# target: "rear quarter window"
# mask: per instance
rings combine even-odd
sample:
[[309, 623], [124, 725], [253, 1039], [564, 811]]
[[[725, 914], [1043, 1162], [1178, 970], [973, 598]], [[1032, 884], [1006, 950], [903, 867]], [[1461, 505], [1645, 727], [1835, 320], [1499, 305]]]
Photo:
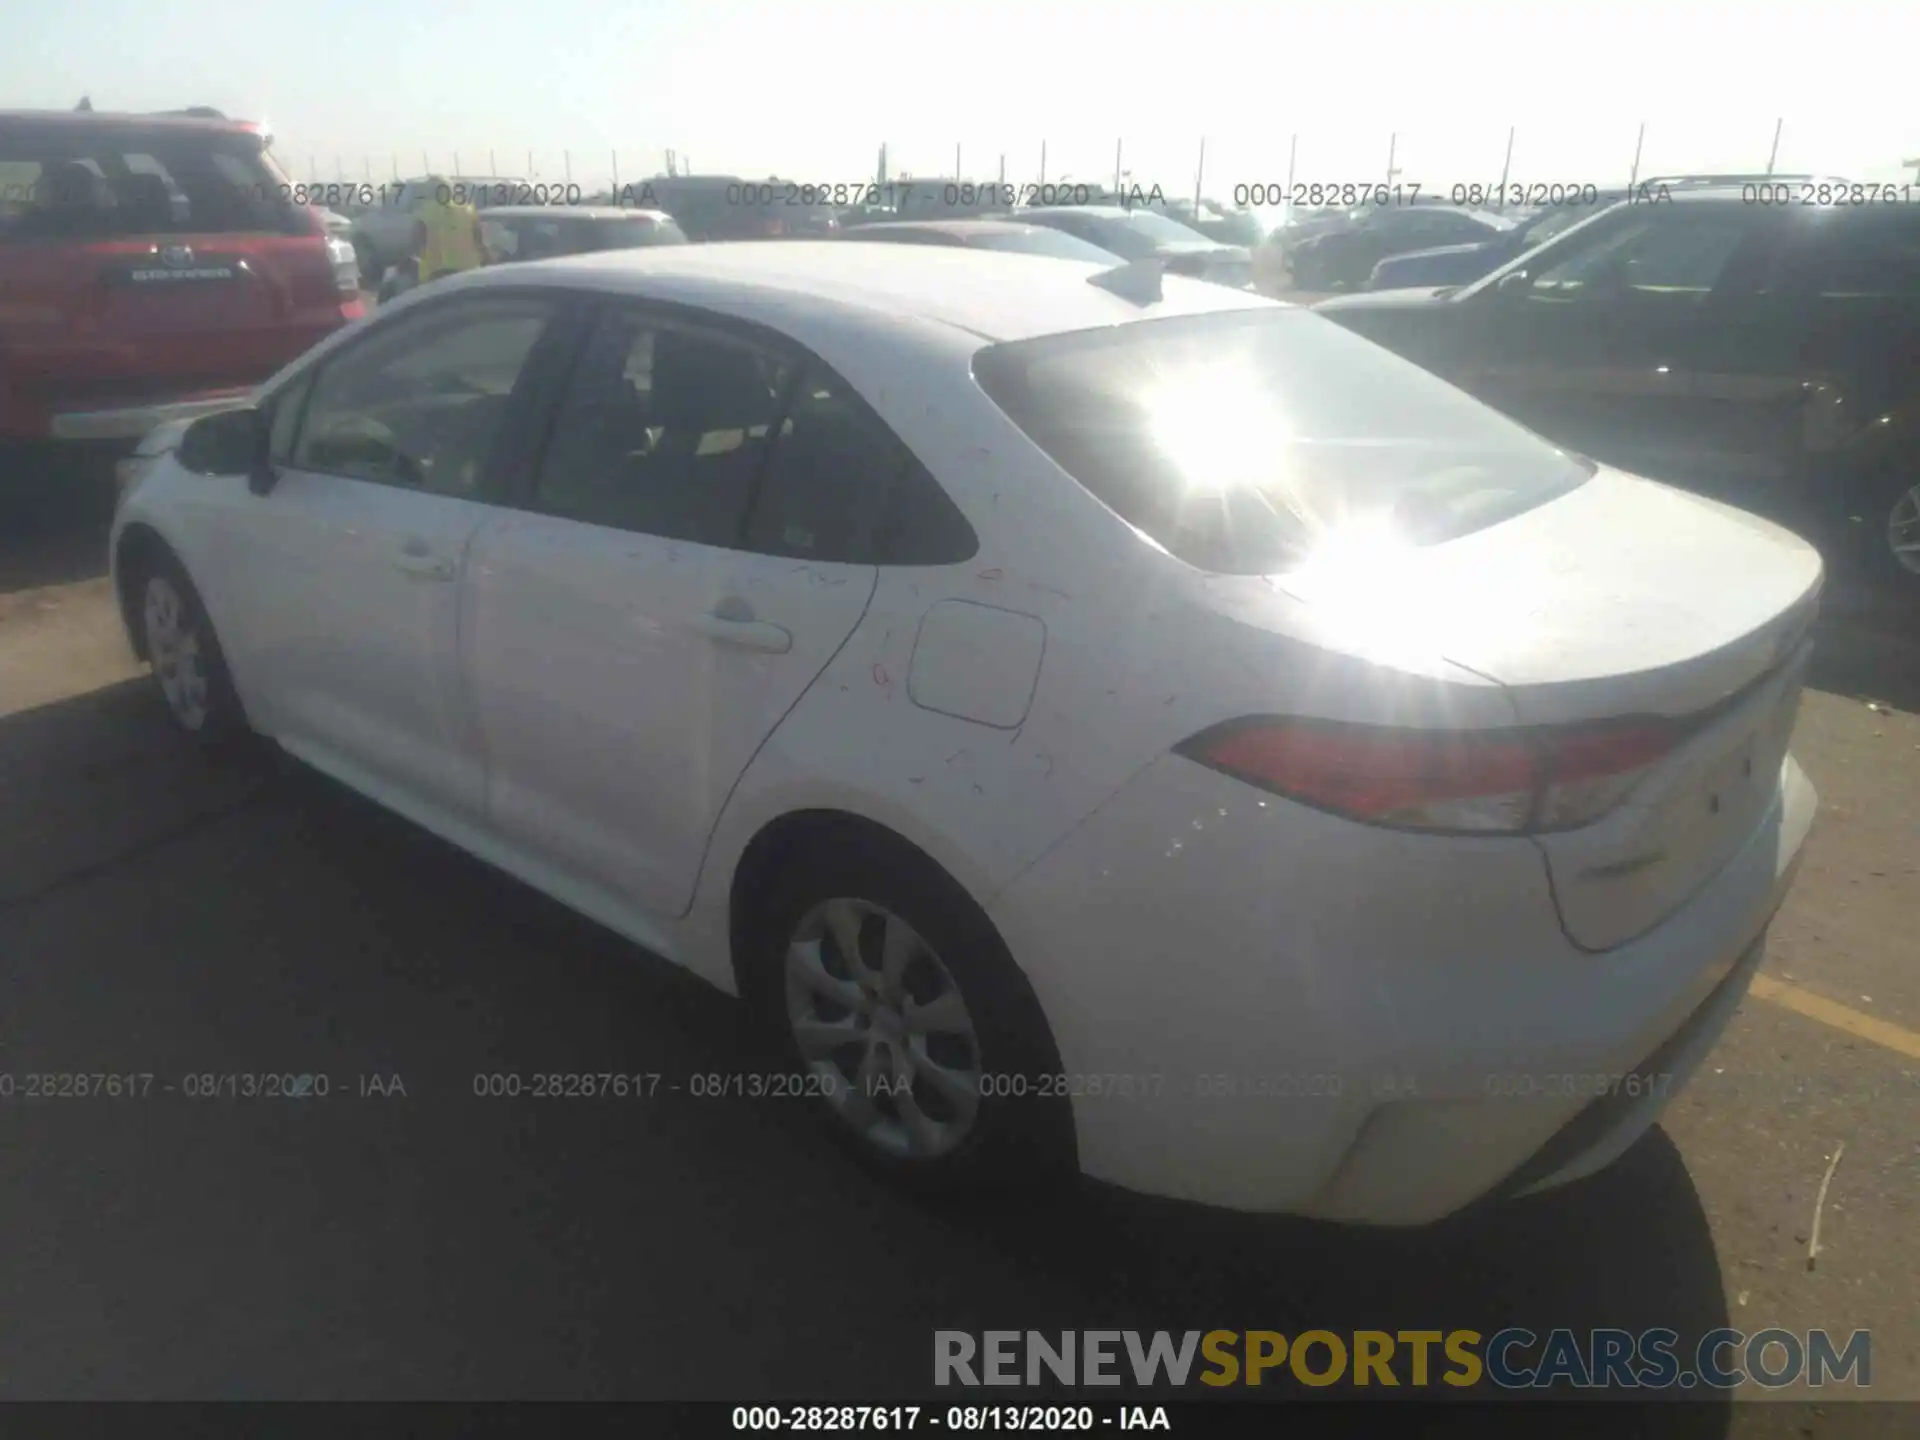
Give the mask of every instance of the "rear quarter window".
[[299, 232], [305, 221], [282, 175], [267, 156], [258, 138], [247, 133], [190, 128], [0, 127], [0, 243], [52, 243], [174, 235]]

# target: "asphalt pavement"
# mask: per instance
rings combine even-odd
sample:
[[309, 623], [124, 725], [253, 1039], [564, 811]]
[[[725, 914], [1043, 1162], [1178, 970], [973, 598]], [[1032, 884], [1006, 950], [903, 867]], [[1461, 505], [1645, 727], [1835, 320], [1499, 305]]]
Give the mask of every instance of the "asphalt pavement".
[[[0, 512], [0, 1074], [80, 1072], [137, 1077], [119, 1098], [0, 1100], [0, 1398], [509, 1398], [914, 1399], [928, 1392], [934, 1329], [1593, 1328], [1872, 1330], [1874, 1396], [1920, 1401], [1920, 658], [1899, 636], [1835, 632], [1803, 709], [1795, 749], [1823, 797], [1804, 872], [1777, 924], [1762, 980], [1703, 1074], [1641, 1145], [1593, 1181], [1420, 1232], [1372, 1233], [1197, 1210], [1089, 1186], [1051, 1206], [1018, 1192], [962, 1212], [930, 1207], [880, 1187], [827, 1144], [794, 1101], [706, 1098], [696, 1077], [735, 1073], [745, 1063], [732, 1002], [290, 761], [220, 768], [172, 741], [119, 632], [99, 550], [105, 503], [77, 489]], [[476, 1096], [476, 1075], [616, 1071], [665, 1077], [651, 1098], [544, 1102]], [[201, 1075], [325, 1076], [324, 1098], [195, 1098]], [[1772, 1434], [1766, 1407], [1690, 1406], [1694, 1434]], [[1823, 1207], [1817, 1265], [1807, 1255], [1821, 1178], [1844, 1143]]]

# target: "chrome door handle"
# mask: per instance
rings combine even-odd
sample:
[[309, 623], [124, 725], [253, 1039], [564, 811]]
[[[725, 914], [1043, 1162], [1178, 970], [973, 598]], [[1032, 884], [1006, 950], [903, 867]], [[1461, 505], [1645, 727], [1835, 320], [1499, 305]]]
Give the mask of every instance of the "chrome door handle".
[[790, 652], [793, 642], [792, 633], [779, 625], [750, 618], [732, 618], [724, 614], [706, 613], [692, 621], [692, 628], [717, 643], [770, 653], [781, 654]]

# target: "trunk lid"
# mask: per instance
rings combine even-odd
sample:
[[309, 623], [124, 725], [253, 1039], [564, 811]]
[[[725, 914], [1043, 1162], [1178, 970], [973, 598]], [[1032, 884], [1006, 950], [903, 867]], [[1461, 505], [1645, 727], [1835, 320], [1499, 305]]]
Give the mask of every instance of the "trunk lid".
[[1604, 950], [1633, 939], [1679, 908], [1726, 863], [1768, 812], [1793, 727], [1822, 576], [1818, 553], [1787, 531], [1743, 511], [1604, 468], [1588, 483], [1545, 505], [1451, 542], [1397, 555], [1376, 569], [1281, 577], [1278, 586], [1333, 619], [1433, 651], [1504, 686], [1523, 728], [1654, 718], [1674, 721], [1679, 741], [1644, 774], [1622, 804], [1588, 826], [1538, 835], [1567, 935], [1582, 948]]

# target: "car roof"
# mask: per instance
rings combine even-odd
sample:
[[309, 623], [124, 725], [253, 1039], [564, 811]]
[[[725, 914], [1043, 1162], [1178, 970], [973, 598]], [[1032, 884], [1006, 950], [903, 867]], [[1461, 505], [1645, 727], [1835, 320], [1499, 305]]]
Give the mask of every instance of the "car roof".
[[1744, 198], [1743, 191], [1752, 189], [1751, 185], [1743, 186], [1738, 184], [1685, 186], [1654, 181], [1638, 185], [1623, 193], [1623, 198], [1631, 198], [1645, 191], [1661, 198], [1651, 203], [1725, 203], [1729, 201], [1751, 203]]
[[[1603, 201], [1614, 194], [1613, 204], [1656, 205], [1682, 204], [1695, 205], [1754, 205], [1752, 193], [1756, 186], [1775, 182], [1756, 182], [1695, 185], [1656, 181], [1640, 183], [1619, 192], [1599, 191]], [[1797, 198], [1791, 206], [1781, 201], [1768, 208], [1781, 212], [1806, 210], [1821, 211], [1835, 206], [1811, 203], [1802, 205]], [[1783, 189], [1805, 185], [1810, 182], [1790, 181], [1778, 182]], [[1843, 182], [1831, 182], [1838, 188]]]
[[672, 217], [663, 210], [613, 205], [574, 205], [562, 206], [532, 204], [485, 207], [476, 212], [482, 217], [499, 219], [546, 218], [562, 214], [568, 217], [594, 219], [647, 218], [657, 223], [671, 222]]
[[1385, 215], [1389, 214], [1410, 213], [1417, 208], [1421, 215], [1448, 214], [1462, 216], [1498, 226], [1514, 224], [1511, 218], [1483, 208], [1447, 203], [1434, 204], [1423, 204], [1417, 207], [1405, 206], [1383, 206], [1370, 209], [1367, 213]]
[[1085, 205], [1042, 205], [1029, 207], [1020, 214], [1042, 214], [1050, 212], [1068, 211], [1106, 219], [1124, 220], [1144, 211], [1151, 213], [1146, 206], [1129, 207], [1113, 204], [1089, 204]]
[[568, 286], [693, 305], [772, 325], [805, 344], [814, 332], [912, 317], [962, 331], [989, 344], [1153, 318], [1257, 308], [1287, 308], [1250, 292], [1177, 277], [1163, 280], [1163, 299], [1149, 310], [1086, 280], [1113, 267], [1041, 256], [959, 247], [865, 246], [836, 241], [769, 240], [607, 252], [476, 271], [441, 283], [445, 290], [543, 279]]
[[923, 220], [880, 222], [854, 227], [848, 231], [848, 235], [856, 235], [862, 231], [898, 231], [902, 230], [931, 231], [959, 236], [978, 234], [1025, 234], [1041, 228], [1029, 222], [984, 218], [931, 218]]
[[0, 126], [77, 129], [166, 130], [216, 133], [261, 135], [262, 127], [254, 122], [229, 118], [163, 113], [26, 110], [0, 110]]
[[[699, 187], [724, 186], [749, 183], [738, 175], [720, 175], [714, 174], [692, 175], [659, 175], [648, 177], [640, 183], [656, 188], [664, 186], [692, 186]], [[750, 183], [786, 183], [773, 177]]]

